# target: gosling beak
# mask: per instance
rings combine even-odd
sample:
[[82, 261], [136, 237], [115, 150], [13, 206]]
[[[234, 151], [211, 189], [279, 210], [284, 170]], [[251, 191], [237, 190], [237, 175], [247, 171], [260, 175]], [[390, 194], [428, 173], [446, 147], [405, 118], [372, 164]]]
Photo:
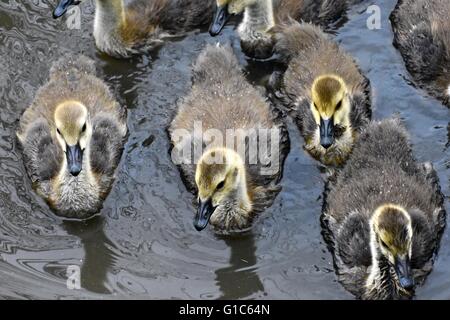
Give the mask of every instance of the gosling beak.
[[60, 0], [58, 6], [54, 9], [53, 14], [53, 18], [56, 19], [62, 16], [67, 12], [68, 8], [72, 5], [77, 5], [82, 1], [74, 0]]
[[407, 290], [411, 290], [414, 286], [414, 282], [410, 266], [410, 262], [408, 257], [397, 257], [395, 263], [395, 270], [399, 279], [400, 285], [403, 289]]
[[211, 36], [215, 36], [219, 35], [221, 31], [229, 19], [230, 15], [228, 11], [228, 5], [223, 5], [225, 6], [218, 6], [215, 13], [213, 20], [213, 21], [210, 27], [209, 32]]
[[197, 231], [200, 231], [204, 229], [207, 225], [213, 212], [215, 211], [216, 207], [213, 206], [211, 198], [210, 198], [205, 201], [199, 200], [199, 203], [197, 213], [194, 219], [194, 226]]
[[67, 145], [66, 146], [66, 154], [68, 169], [71, 174], [76, 177], [81, 172], [82, 168], [82, 164], [83, 152], [79, 144], [71, 146]]
[[326, 149], [328, 149], [334, 142], [334, 127], [333, 118], [325, 120], [321, 117], [320, 124], [320, 144]]

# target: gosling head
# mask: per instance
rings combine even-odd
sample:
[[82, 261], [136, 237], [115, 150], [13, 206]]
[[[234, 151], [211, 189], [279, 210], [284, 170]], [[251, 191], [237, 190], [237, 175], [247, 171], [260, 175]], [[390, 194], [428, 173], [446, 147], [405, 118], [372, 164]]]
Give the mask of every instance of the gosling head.
[[311, 108], [314, 118], [320, 130], [320, 143], [323, 148], [327, 149], [332, 146], [335, 140], [336, 128], [337, 126], [348, 127], [349, 123], [350, 109], [350, 103], [347, 94], [347, 88], [343, 79], [334, 75], [327, 75], [316, 78], [312, 86], [311, 98], [312, 96]]
[[194, 221], [195, 228], [199, 231], [203, 230], [207, 225], [216, 208], [228, 204], [240, 206], [243, 210], [251, 210], [246, 192], [245, 168], [244, 164], [240, 156], [234, 150], [223, 148], [215, 148], [204, 153], [197, 165], [195, 177], [195, 181], [198, 189], [198, 209]]
[[209, 32], [211, 36], [217, 36], [222, 30], [231, 16], [232, 15], [236, 15], [242, 13], [245, 9], [247, 7], [256, 3], [263, 0], [216, 0], [217, 8], [214, 16], [213, 21], [210, 27]]
[[54, 118], [56, 134], [57, 139], [62, 149], [66, 155], [67, 167], [69, 172], [74, 176], [78, 176], [82, 169], [83, 157], [83, 153], [89, 141], [92, 130], [89, 119], [88, 109], [78, 101], [67, 101], [57, 106], [55, 111]]
[[77, 5], [81, 3], [81, 1], [75, 0], [60, 0], [56, 8], [54, 9], [53, 14], [53, 18], [56, 19], [64, 15], [67, 11], [70, 6]]
[[395, 271], [400, 287], [407, 291], [413, 290], [414, 284], [414, 280], [412, 275], [410, 263], [412, 252], [412, 238], [413, 234], [411, 220], [409, 213], [404, 208], [391, 204], [387, 204], [379, 207], [375, 212], [371, 220], [371, 235], [372, 233], [371, 246], [372, 254], [377, 260], [381, 256], [385, 257], [389, 264]]

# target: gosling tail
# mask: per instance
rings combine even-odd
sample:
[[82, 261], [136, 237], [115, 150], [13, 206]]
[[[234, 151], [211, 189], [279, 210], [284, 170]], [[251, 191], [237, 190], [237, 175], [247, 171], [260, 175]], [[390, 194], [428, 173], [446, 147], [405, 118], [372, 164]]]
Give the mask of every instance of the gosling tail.
[[241, 74], [241, 69], [237, 59], [230, 45], [225, 45], [225, 46], [217, 44], [218, 45], [208, 45], [199, 56], [193, 68], [193, 82], [196, 84], [206, 84], [210, 85], [224, 82], [225, 80]]
[[307, 23], [299, 23], [291, 18], [288, 22], [275, 26], [271, 31], [275, 39], [275, 50], [280, 56], [280, 60], [287, 65], [291, 59], [298, 53], [311, 46], [319, 40], [317, 39], [327, 39], [328, 37], [322, 30], [320, 27]]
[[96, 74], [95, 64], [93, 60], [83, 55], [65, 54], [55, 62], [53, 64], [50, 70], [50, 77], [58, 76], [63, 75], [67, 76], [71, 70], [75, 70], [79, 72], [90, 74]]

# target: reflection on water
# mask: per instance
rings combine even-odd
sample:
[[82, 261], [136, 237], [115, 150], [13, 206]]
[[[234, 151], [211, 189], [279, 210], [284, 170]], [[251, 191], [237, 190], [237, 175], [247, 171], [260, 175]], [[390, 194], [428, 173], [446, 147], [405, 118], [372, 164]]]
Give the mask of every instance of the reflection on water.
[[220, 299], [242, 299], [264, 291], [263, 285], [257, 273], [257, 269], [256, 265], [257, 261], [256, 254], [256, 248], [254, 236], [252, 233], [247, 233], [249, 234], [227, 237], [220, 237], [227, 245], [231, 249], [229, 266], [215, 270], [217, 284], [222, 292]]
[[69, 235], [73, 235], [81, 239], [81, 244], [84, 251], [84, 257], [81, 264], [80, 273], [81, 287], [95, 293], [110, 294], [111, 292], [107, 285], [107, 274], [114, 262], [114, 255], [110, 248], [114, 248], [114, 244], [108, 239], [104, 232], [105, 218], [100, 216], [96, 216], [88, 220], [84, 221], [67, 220], [62, 223], [62, 227], [66, 230]]

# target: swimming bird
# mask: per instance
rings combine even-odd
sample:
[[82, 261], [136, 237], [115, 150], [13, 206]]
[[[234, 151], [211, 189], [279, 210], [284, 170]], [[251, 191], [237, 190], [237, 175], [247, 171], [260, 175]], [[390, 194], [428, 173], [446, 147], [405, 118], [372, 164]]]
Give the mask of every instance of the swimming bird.
[[316, 159], [326, 165], [338, 166], [343, 164], [351, 151], [354, 140], [360, 130], [371, 120], [371, 108], [370, 85], [369, 80], [362, 74], [353, 58], [328, 37], [319, 27], [305, 23], [300, 24], [293, 21], [287, 24], [277, 26], [275, 32], [276, 43], [275, 48], [281, 63], [286, 67], [285, 72], [274, 76], [278, 80], [271, 80], [274, 92], [272, 96], [292, 114], [299, 129], [305, 140], [304, 148]]
[[361, 134], [344, 168], [328, 181], [324, 196], [324, 204], [321, 219], [324, 237], [333, 256], [337, 276], [342, 285], [357, 297], [364, 299], [408, 299], [414, 295], [414, 288], [423, 281], [432, 268], [434, 256], [439, 246], [441, 236], [445, 226], [444, 196], [441, 192], [437, 175], [431, 163], [417, 163], [413, 156], [407, 132], [398, 119], [389, 119], [371, 123]]
[[25, 167], [35, 189], [60, 216], [75, 218], [86, 218], [99, 212], [103, 200], [109, 192], [115, 176], [115, 170], [120, 160], [127, 130], [126, 121], [126, 109], [117, 102], [108, 86], [96, 76], [94, 61], [84, 56], [66, 55], [51, 66], [49, 82], [39, 89], [33, 102], [25, 111], [20, 120], [17, 136], [23, 151]]
[[[188, 189], [198, 197], [198, 209], [194, 221], [195, 228], [200, 231], [210, 223], [218, 233], [243, 231], [250, 228], [255, 216], [270, 206], [281, 189], [279, 183], [282, 173], [283, 164], [289, 149], [289, 140], [287, 130], [281, 118], [281, 114], [272, 108], [260, 92], [249, 84], [244, 77], [236, 57], [229, 46], [216, 46], [208, 45], [200, 55], [193, 69], [193, 83], [191, 91], [179, 104], [177, 113], [168, 129], [172, 145], [172, 158], [179, 167], [183, 179]], [[195, 155], [191, 155], [190, 150], [194, 150]]]
[[[174, 36], [181, 36], [188, 32], [207, 24], [211, 21], [214, 10], [214, 0], [134, 0], [125, 5], [124, 0], [95, 0], [96, 8], [93, 32], [96, 44], [99, 50], [111, 56], [118, 57], [128, 57], [133, 54], [149, 50], [162, 44], [165, 40]], [[53, 13], [55, 19], [65, 14], [69, 7], [73, 5], [77, 5], [82, 1], [72, 0], [60, 0]]]
[[450, 107], [450, 24], [449, 16], [450, 8], [450, 1], [446, 0], [400, 0], [397, 4], [395, 9], [390, 16], [394, 33], [394, 44], [400, 52], [405, 62], [407, 68], [417, 86], [425, 90], [430, 94], [440, 100], [448, 107]]
[[258, 59], [265, 59], [270, 57], [273, 53], [273, 48], [274, 42], [270, 31], [276, 24], [285, 22], [292, 18], [296, 20], [314, 23], [322, 26], [327, 27], [334, 23], [344, 16], [348, 5], [347, 0], [217, 0], [217, 7], [215, 15], [209, 31], [212, 36], [218, 35], [226, 24], [230, 16], [240, 14], [244, 11], [244, 17], [238, 28], [238, 33], [240, 37], [242, 50], [247, 56]]

